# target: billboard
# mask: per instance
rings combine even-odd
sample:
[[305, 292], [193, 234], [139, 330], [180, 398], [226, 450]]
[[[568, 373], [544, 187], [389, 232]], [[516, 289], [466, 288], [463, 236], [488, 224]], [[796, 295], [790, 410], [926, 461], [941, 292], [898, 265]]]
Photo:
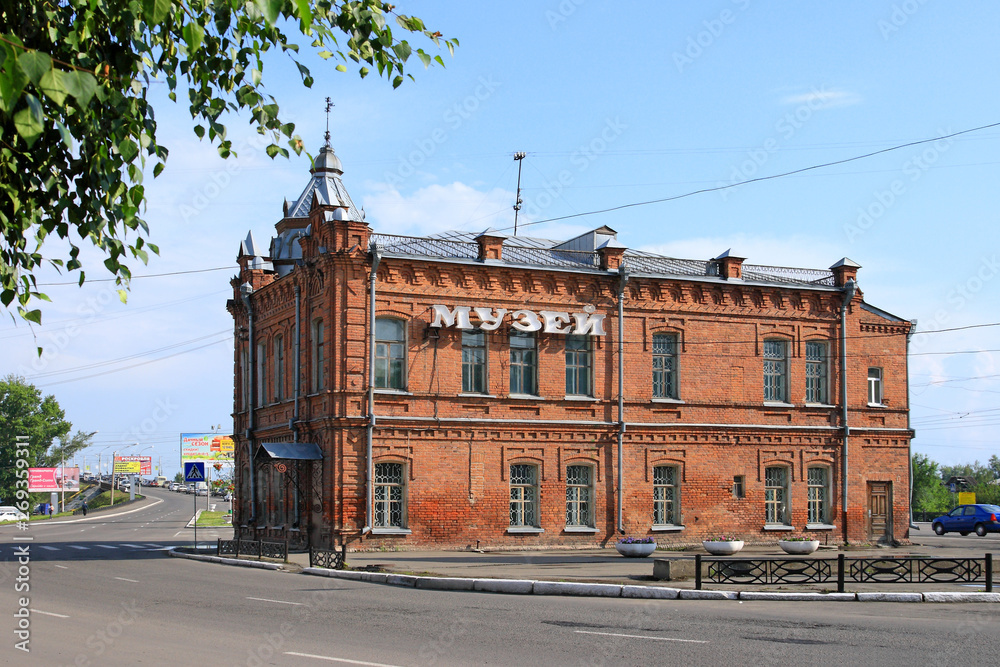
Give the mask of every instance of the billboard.
[[78, 492], [80, 488], [79, 477], [80, 472], [78, 467], [65, 468], [28, 468], [28, 492], [56, 492], [63, 491]]
[[113, 472], [120, 474], [138, 474], [148, 476], [152, 474], [152, 456], [116, 456], [114, 460], [114, 467]]
[[232, 436], [213, 433], [181, 433], [181, 462], [196, 461], [233, 461], [234, 443]]

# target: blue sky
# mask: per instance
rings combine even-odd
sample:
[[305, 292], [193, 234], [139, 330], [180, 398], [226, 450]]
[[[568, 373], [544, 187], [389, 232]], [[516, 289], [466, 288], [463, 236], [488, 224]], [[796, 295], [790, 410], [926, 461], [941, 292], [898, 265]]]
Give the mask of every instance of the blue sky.
[[[347, 187], [377, 232], [416, 235], [445, 230], [512, 226], [517, 170], [512, 153], [524, 150], [522, 224], [683, 194], [836, 161], [1000, 121], [999, 50], [1000, 6], [987, 2], [946, 3], [932, 0], [820, 3], [734, 1], [647, 3], [578, 1], [475, 3], [439, 0], [399, 5], [462, 44], [444, 68], [410, 69], [416, 78], [395, 91], [384, 81], [335, 72], [331, 61], [310, 60], [316, 84], [305, 90], [289, 60], [272, 53], [265, 64], [264, 82], [313, 153], [322, 144], [325, 96], [335, 101], [329, 127]], [[998, 193], [1000, 128], [991, 128], [808, 172], [651, 205], [533, 225], [520, 232], [556, 239], [608, 224], [628, 247], [705, 260], [731, 248], [750, 263], [825, 268], [846, 255], [862, 265], [858, 281], [869, 303], [919, 323], [910, 361], [914, 450], [948, 464], [1000, 455], [995, 431], [1000, 413], [1000, 326], [937, 331], [999, 322]], [[0, 373], [18, 372], [58, 399], [76, 428], [98, 432], [90, 461], [121, 448], [162, 458], [165, 473], [177, 471], [179, 433], [231, 428], [232, 392], [231, 320], [225, 309], [232, 269], [135, 280], [126, 306], [107, 283], [50, 287], [42, 327], [0, 322]], [[170, 104], [154, 84], [160, 141], [172, 151], [163, 176], [147, 182], [151, 236], [162, 252], [135, 275], [234, 267], [239, 243], [250, 229], [266, 244], [285, 198], [296, 198], [308, 180], [307, 157], [271, 161], [244, 118], [230, 117], [228, 125], [240, 158], [222, 162], [211, 145], [194, 137], [185, 106]], [[46, 271], [43, 282], [73, 281]], [[36, 343], [47, 348], [42, 361], [33, 355]], [[99, 265], [87, 276], [103, 279]]]

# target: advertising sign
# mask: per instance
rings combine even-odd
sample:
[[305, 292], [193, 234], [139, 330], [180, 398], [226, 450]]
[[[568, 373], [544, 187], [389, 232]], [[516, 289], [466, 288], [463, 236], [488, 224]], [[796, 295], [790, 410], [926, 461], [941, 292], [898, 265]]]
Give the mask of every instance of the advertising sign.
[[976, 492], [958, 492], [958, 505], [972, 504], [976, 504]]
[[113, 468], [113, 473], [118, 474], [140, 474], [141, 464], [138, 460], [132, 461], [125, 461], [120, 458], [122, 457], [115, 457]]
[[189, 461], [231, 461], [233, 457], [234, 445], [232, 436], [212, 433], [181, 433], [181, 463]]
[[[115, 459], [115, 468], [114, 472], [128, 474], [139, 474], [144, 476], [148, 476], [152, 474], [152, 456], [117, 456]], [[128, 464], [128, 469], [119, 469], [119, 464], [125, 465]], [[136, 463], [140, 464], [138, 468], [131, 464]]]
[[80, 490], [79, 477], [79, 467], [70, 468], [28, 468], [28, 492], [50, 492], [67, 491], [76, 492]]

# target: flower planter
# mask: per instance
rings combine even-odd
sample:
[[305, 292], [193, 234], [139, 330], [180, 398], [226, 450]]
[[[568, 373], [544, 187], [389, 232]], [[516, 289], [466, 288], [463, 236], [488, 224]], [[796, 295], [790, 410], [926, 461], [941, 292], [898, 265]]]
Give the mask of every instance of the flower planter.
[[707, 540], [703, 542], [703, 546], [711, 555], [731, 555], [741, 550], [744, 546], [744, 542], [740, 540], [732, 541], [713, 541]]
[[815, 540], [795, 541], [779, 540], [779, 545], [783, 551], [789, 554], [801, 555], [810, 554], [816, 551], [819, 547], [819, 541]]
[[646, 557], [653, 553], [657, 546], [655, 542], [649, 543], [616, 543], [615, 547], [619, 554], [625, 557], [634, 558], [641, 558]]

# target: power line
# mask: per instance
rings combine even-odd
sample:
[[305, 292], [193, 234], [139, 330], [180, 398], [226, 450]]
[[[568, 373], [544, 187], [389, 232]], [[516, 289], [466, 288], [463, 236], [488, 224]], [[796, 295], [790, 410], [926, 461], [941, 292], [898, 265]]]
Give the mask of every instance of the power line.
[[[852, 157], [810, 166], [782, 173], [748, 179], [744, 181], [709, 188], [705, 188], [674, 196], [625, 204], [593, 211], [573, 214], [526, 223], [519, 225], [524, 227], [575, 218], [612, 212], [624, 209], [678, 200], [696, 195], [730, 189], [753, 183], [787, 177], [805, 172], [860, 160], [869, 158], [877, 155], [927, 143], [933, 142], [987, 129], [1000, 126], [1000, 122], [997, 122], [928, 139], [913, 141], [883, 149]], [[507, 226], [504, 230], [512, 228]]]
[[[127, 282], [138, 279], [152, 278], [161, 277], [200, 273], [225, 270], [232, 270], [239, 267], [234, 266], [229, 266], [225, 267], [219, 267], [204, 269], [180, 271], [156, 274], [136, 275], [129, 278]], [[48, 283], [39, 283], [38, 287], [61, 286], [78, 286], [80, 281], [70, 281], [72, 282]], [[116, 282], [118, 278], [110, 278], [108, 279], [95, 279], [84, 281], [89, 283], [110, 282]]]

